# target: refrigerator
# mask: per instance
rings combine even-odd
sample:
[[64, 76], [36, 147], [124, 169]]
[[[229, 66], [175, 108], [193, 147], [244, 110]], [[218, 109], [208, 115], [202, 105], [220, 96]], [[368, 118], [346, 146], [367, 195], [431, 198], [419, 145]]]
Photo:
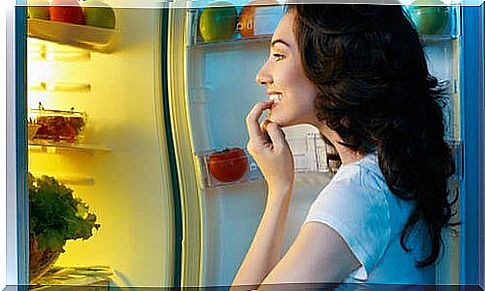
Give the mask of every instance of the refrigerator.
[[[68, 240], [50, 271], [32, 284], [86, 285], [102, 283], [111, 286], [130, 287], [229, 286], [249, 247], [264, 209], [267, 186], [255, 162], [245, 149], [248, 139], [244, 118], [254, 103], [266, 99], [264, 88], [254, 83], [255, 75], [266, 59], [272, 34], [283, 13], [282, 6], [258, 6], [250, 12], [249, 24], [241, 20], [243, 12], [248, 12], [248, 0], [232, 0], [218, 5], [234, 8], [233, 30], [222, 37], [204, 33], [200, 27], [206, 7], [213, 5], [212, 1], [148, 1], [144, 2], [104, 0], [114, 11], [115, 26], [108, 28], [62, 22], [32, 17], [26, 2], [18, 1], [10, 18], [11, 37], [8, 41], [10, 55], [8, 96], [7, 177], [7, 285], [29, 285], [29, 207], [28, 172], [36, 177], [49, 176], [72, 190], [74, 195], [87, 203], [100, 226], [88, 240]], [[483, 284], [483, 135], [484, 5], [470, 2], [449, 3], [446, 24], [439, 33], [421, 35], [431, 74], [450, 84], [450, 99], [445, 107], [446, 137], [454, 149], [457, 172], [450, 182], [450, 188], [460, 192], [456, 208], [461, 224], [458, 236], [445, 231], [443, 255], [435, 268], [436, 284]], [[284, 129], [294, 157], [296, 177], [283, 248], [287, 250], [296, 236], [310, 206], [335, 173], [336, 166], [331, 159], [331, 149], [320, 137], [316, 128], [302, 125]], [[49, 118], [61, 120], [82, 120], [82, 124], [65, 134], [40, 130]], [[85, 8], [91, 4], [80, 1], [79, 6]], [[402, 2], [406, 9], [411, 3]]]

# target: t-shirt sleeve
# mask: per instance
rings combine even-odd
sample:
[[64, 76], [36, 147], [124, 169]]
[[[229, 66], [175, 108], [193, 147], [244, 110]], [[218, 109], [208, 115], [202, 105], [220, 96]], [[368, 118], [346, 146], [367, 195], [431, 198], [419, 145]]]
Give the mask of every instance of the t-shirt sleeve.
[[345, 241], [362, 266], [353, 272], [352, 275], [355, 279], [365, 281], [370, 273], [383, 255], [390, 241], [390, 222], [389, 207], [385, 197], [385, 193], [380, 189], [366, 185], [362, 181], [360, 174], [354, 173], [347, 171], [347, 173], [336, 173], [340, 177], [335, 176], [336, 180], [331, 182], [319, 195], [311, 207], [308, 213], [304, 223], [313, 221], [323, 223], [335, 230]]

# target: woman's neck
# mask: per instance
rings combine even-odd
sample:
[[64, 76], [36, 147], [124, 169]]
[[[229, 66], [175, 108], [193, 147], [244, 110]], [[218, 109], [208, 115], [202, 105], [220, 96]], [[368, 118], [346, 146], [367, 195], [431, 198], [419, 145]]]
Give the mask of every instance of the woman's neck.
[[336, 141], [332, 141], [332, 143], [336, 149], [338, 153], [343, 165], [350, 163], [356, 162], [360, 160], [365, 157], [365, 155], [352, 150], [347, 147], [340, 144]]
[[338, 153], [343, 165], [355, 162], [360, 160], [365, 157], [365, 155], [350, 149], [350, 148], [343, 145], [338, 142], [342, 142], [342, 140], [338, 133], [332, 130], [325, 125], [321, 125], [319, 129], [321, 134], [327, 138], [332, 144], [335, 148]]

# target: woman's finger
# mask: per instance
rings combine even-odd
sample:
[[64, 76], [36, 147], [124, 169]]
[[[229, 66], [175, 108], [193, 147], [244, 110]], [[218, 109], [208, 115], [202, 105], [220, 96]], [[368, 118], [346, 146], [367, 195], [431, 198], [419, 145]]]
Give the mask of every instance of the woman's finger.
[[269, 121], [266, 127], [266, 130], [275, 147], [280, 147], [286, 145], [287, 145], [284, 132], [283, 131], [277, 124]]
[[260, 143], [264, 143], [266, 140], [265, 135], [261, 128], [259, 121], [259, 117], [260, 118], [264, 110], [268, 110], [273, 102], [272, 100], [266, 100], [268, 101], [259, 102], [254, 106], [248, 114], [246, 118], [246, 123], [249, 135], [250, 140]]
[[264, 121], [260, 123], [260, 125], [261, 131], [265, 132], [266, 130], [266, 128], [268, 124], [270, 121], [271, 120], [266, 119], [264, 120], [262, 120]]

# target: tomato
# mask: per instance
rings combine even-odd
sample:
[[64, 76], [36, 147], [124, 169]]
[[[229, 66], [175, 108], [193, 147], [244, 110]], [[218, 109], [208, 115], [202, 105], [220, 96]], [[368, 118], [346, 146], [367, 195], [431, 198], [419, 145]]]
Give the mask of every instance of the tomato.
[[230, 149], [226, 149], [222, 151], [212, 153], [209, 158], [208, 164], [209, 170], [212, 176], [217, 180], [221, 182], [231, 182], [236, 181], [242, 178], [246, 172], [248, 168], [248, 159], [246, 154], [244, 150], [240, 148], [232, 148]]
[[84, 25], [84, 18], [81, 6], [80, 5], [77, 0], [53, 0], [50, 9], [50, 18], [52, 21], [56, 21], [77, 24]]

